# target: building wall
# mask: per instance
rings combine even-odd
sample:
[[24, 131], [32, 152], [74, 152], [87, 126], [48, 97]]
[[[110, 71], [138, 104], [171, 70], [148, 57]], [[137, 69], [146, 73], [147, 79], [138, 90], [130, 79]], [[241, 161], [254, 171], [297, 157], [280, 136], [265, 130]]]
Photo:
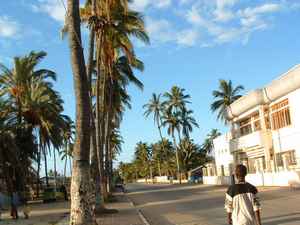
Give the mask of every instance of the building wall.
[[277, 100], [275, 103], [279, 102], [287, 98], [288, 98], [289, 102], [291, 119], [291, 125], [287, 127], [282, 128], [276, 131], [272, 130], [272, 138], [274, 150], [275, 153], [280, 153], [292, 150], [295, 150], [295, 155], [297, 159], [298, 163], [298, 168], [300, 168], [300, 100], [300, 89], [297, 90]]
[[214, 140], [214, 153], [216, 168], [218, 177], [219, 176], [228, 176], [232, 173], [233, 161], [233, 156], [230, 151], [230, 142], [231, 136], [229, 132], [225, 134], [218, 137]]

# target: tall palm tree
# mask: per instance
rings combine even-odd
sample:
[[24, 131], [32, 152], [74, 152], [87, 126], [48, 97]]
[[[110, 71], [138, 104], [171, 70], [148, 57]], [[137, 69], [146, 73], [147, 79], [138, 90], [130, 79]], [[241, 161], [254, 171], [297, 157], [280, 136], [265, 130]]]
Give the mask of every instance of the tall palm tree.
[[[175, 133], [177, 130], [178, 135], [180, 136], [181, 128], [180, 112], [172, 112], [169, 110], [165, 112], [165, 113], [163, 116], [163, 126], [167, 126], [167, 130], [168, 134], [172, 137], [174, 146], [176, 150], [176, 156], [177, 172], [177, 176], [179, 179], [180, 185], [181, 183], [181, 177], [180, 160], [178, 150], [177, 142], [175, 137]], [[179, 140], [180, 140], [180, 138], [179, 136]]]
[[[165, 110], [165, 108], [163, 102], [161, 102], [160, 97], [161, 99], [161, 94], [157, 95], [154, 92], [152, 95], [152, 99], [150, 99], [149, 103], [145, 104], [142, 108], [146, 109], [144, 113], [145, 116], [148, 117], [151, 115], [149, 114], [153, 114], [153, 118], [154, 122], [157, 126], [161, 140], [162, 141], [163, 141], [162, 130], [161, 132], [162, 120], [162, 116]], [[158, 159], [158, 164], [159, 174], [161, 177], [160, 163], [160, 159]]]
[[87, 224], [96, 224], [96, 223], [89, 200], [88, 194], [90, 190], [90, 168], [89, 164], [90, 138], [90, 114], [85, 112], [90, 112], [89, 85], [86, 70], [81, 38], [79, 8], [79, 0], [67, 0], [68, 12], [67, 23], [69, 35], [68, 34], [71, 53], [71, 58], [74, 81], [75, 85], [76, 107], [76, 135], [73, 154], [73, 170], [71, 188], [71, 207], [70, 224], [82, 225]]
[[148, 145], [147, 143], [140, 142], [136, 144], [135, 151], [135, 160], [138, 167], [141, 175], [147, 178], [148, 174], [151, 180], [152, 178], [153, 180], [152, 167], [152, 154], [151, 149]]
[[166, 105], [167, 111], [174, 112], [176, 112], [183, 111], [186, 105], [186, 104], [190, 103], [190, 95], [184, 93], [185, 89], [181, 88], [177, 86], [173, 86], [170, 91], [165, 93], [164, 96], [166, 99], [164, 103]]
[[198, 166], [200, 166], [202, 159], [201, 161], [201, 156], [202, 158], [203, 154], [201, 154], [201, 147], [193, 142], [194, 141], [188, 138], [184, 138], [179, 145], [181, 157], [182, 159], [182, 166], [187, 178], [187, 175], [188, 171]]
[[214, 102], [211, 104], [211, 108], [212, 112], [217, 112], [217, 119], [222, 121], [226, 124], [229, 122], [226, 118], [226, 112], [229, 106], [235, 101], [241, 97], [240, 92], [245, 89], [242, 85], [237, 85], [239, 86], [234, 87], [231, 80], [225, 81], [227, 80], [220, 79], [219, 82], [219, 87], [218, 89], [213, 91], [212, 94], [214, 98]]
[[185, 108], [184, 108], [181, 113], [182, 127], [182, 132], [185, 137], [188, 138], [190, 137], [190, 132], [194, 131], [193, 130], [193, 127], [199, 128], [199, 126], [196, 120], [193, 116], [193, 112], [192, 110], [188, 110]]

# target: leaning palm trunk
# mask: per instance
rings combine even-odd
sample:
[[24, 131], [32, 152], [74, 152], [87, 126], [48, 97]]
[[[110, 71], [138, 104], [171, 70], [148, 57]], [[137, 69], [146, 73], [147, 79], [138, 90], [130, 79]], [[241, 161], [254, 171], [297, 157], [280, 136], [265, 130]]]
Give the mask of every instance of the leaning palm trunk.
[[[103, 200], [106, 199], [107, 195], [105, 191], [106, 190], [104, 182], [103, 183], [104, 178], [104, 174], [103, 155], [103, 145], [101, 140], [102, 140], [101, 120], [100, 98], [100, 86], [101, 80], [98, 74], [98, 77], [96, 83], [96, 119], [95, 123], [96, 129], [96, 140], [98, 164], [99, 174], [100, 178], [100, 182], [102, 198]], [[98, 66], [98, 72], [99, 74], [100, 69]]]
[[76, 136], [73, 154], [73, 169], [71, 187], [71, 206], [70, 225], [85, 225], [96, 224], [95, 218], [91, 208], [89, 199], [90, 185], [90, 167], [89, 163], [90, 139], [90, 109], [88, 81], [85, 65], [83, 51], [81, 44], [80, 19], [79, 12], [79, 0], [68, 0], [68, 11], [67, 22], [69, 34], [69, 41], [71, 53], [71, 58], [75, 90], [76, 102]]
[[179, 160], [178, 148], [176, 142], [176, 138], [175, 140], [174, 132], [172, 135], [175, 148], [176, 148], [176, 156], [177, 172], [177, 177], [179, 178], [179, 182], [181, 185], [181, 174]]
[[108, 109], [106, 113], [106, 128], [105, 147], [105, 163], [106, 179], [108, 191], [109, 194], [111, 191], [111, 184], [112, 186], [111, 180], [112, 182], [111, 176], [112, 176], [110, 168], [110, 145], [111, 129], [112, 111], [112, 92], [111, 83], [108, 83], [108, 105]]

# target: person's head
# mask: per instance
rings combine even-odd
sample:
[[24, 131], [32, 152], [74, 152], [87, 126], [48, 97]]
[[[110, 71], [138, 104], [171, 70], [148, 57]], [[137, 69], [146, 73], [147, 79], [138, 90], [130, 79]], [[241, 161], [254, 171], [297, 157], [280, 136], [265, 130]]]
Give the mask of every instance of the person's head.
[[241, 164], [240, 164], [236, 166], [235, 170], [235, 174], [236, 178], [240, 181], [244, 181], [247, 174], [247, 167]]

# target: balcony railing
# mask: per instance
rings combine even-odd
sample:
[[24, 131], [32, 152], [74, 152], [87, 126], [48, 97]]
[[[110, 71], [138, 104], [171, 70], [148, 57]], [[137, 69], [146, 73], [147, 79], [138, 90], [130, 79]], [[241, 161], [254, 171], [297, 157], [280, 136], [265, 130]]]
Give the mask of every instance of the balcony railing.
[[232, 152], [249, 148], [258, 147], [264, 146], [263, 145], [262, 137], [262, 133], [261, 131], [257, 131], [247, 135], [236, 138], [230, 140], [230, 148], [231, 152]]

